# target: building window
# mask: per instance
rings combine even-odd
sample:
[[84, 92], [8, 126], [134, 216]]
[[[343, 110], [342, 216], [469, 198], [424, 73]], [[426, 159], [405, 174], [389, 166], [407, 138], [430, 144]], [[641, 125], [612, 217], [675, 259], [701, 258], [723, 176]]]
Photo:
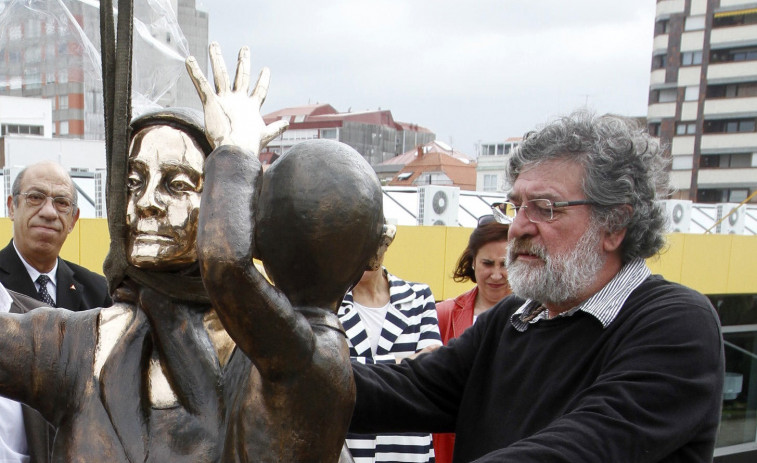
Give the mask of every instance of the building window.
[[677, 88], [671, 88], [669, 89], [664, 89], [656, 90], [653, 94], [653, 98], [654, 102], [659, 103], [675, 102], [677, 99], [678, 92]]
[[692, 135], [696, 133], [696, 122], [682, 122], [676, 124], [676, 135]]
[[749, 193], [749, 189], [730, 189], [729, 192], [729, 202], [737, 203], [741, 203], [743, 201], [748, 197]]
[[337, 139], [337, 129], [321, 129], [321, 138], [328, 139]]
[[497, 191], [497, 174], [485, 174], [483, 179], [484, 181], [483, 187], [483, 191], [492, 192]]
[[727, 198], [727, 191], [720, 189], [701, 189], [701, 188], [697, 190], [697, 197], [696, 202], [703, 203], [709, 203], [726, 202]]
[[757, 82], [741, 82], [743, 83], [718, 85], [707, 85], [707, 98], [728, 98], [749, 97], [753, 97], [757, 96]]
[[663, 20], [658, 20], [655, 24], [655, 29], [654, 34], [655, 36], [669, 33], [670, 22], [669, 19], [661, 19]]
[[69, 125], [68, 121], [60, 121], [59, 124], [59, 128], [58, 135], [68, 135], [69, 131]]
[[734, 133], [755, 132], [755, 118], [749, 118], [747, 119], [729, 119], [705, 121], [703, 131], [705, 133]]
[[703, 155], [700, 158], [700, 167], [714, 169], [720, 168], [724, 169], [731, 168], [748, 168], [752, 167], [752, 153], [734, 153], [732, 154], [725, 154]]
[[721, 156], [717, 155], [703, 155], [700, 157], [699, 168], [720, 168], [720, 160]]
[[687, 101], [697, 101], [699, 97], [699, 87], [700, 86], [696, 85], [694, 86], [690, 86], [686, 87], [685, 92], [684, 100]]
[[655, 55], [653, 56], [652, 65], [652, 69], [661, 69], [666, 67], [667, 58], [667, 54], [661, 54], [659, 55]]
[[648, 131], [649, 135], [656, 137], [660, 137], [660, 128], [661, 124], [659, 123], [650, 123], [648, 126]]
[[749, 25], [757, 24], [757, 11], [752, 10], [726, 12], [716, 13], [713, 20], [713, 28], [714, 28]]
[[681, 55], [681, 65], [684, 66], [701, 65], [702, 61], [702, 51], [696, 51], [692, 52], [683, 52]]
[[40, 136], [44, 134], [44, 130], [43, 126], [30, 125], [18, 124], [1, 124], [0, 132], [3, 136], [13, 134], [34, 135], [38, 135]]
[[757, 60], [757, 47], [739, 47], [741, 48], [724, 49], [712, 50], [710, 54], [710, 62], [713, 63], [746, 61]]
[[64, 110], [68, 109], [68, 95], [62, 95], [58, 96], [58, 110]]

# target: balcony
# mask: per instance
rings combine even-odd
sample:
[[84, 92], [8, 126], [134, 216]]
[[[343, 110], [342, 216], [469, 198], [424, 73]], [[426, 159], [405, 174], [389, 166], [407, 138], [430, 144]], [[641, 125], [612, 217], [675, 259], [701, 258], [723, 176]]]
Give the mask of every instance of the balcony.
[[701, 66], [687, 66], [679, 69], [678, 74], [678, 86], [686, 86], [699, 85], [700, 81], [701, 71]]
[[655, 87], [653, 86], [658, 85], [665, 84], [666, 71], [663, 67], [663, 69], [656, 69], [651, 72], [650, 81], [650, 86]]
[[701, 188], [732, 188], [738, 186], [754, 186], [757, 182], [757, 167], [751, 168], [700, 168], [698, 175], [698, 186]]
[[671, 149], [671, 155], [675, 156], [682, 155], [692, 155], [694, 151], [694, 146], [695, 136], [691, 135], [686, 135], [682, 136], [674, 136], [672, 140]]
[[687, 51], [699, 51], [703, 49], [704, 41], [704, 31], [692, 31], [690, 32], [684, 32], [681, 37], [680, 49], [682, 52]]
[[704, 114], [706, 118], [710, 116], [735, 117], [752, 116], [757, 115], [757, 97], [748, 97], [746, 98], [729, 98], [709, 99], [705, 101]]
[[655, 37], [653, 43], [653, 51], [658, 51], [667, 52], [669, 39], [669, 34], [662, 34]]
[[657, 3], [656, 12], [656, 17], [665, 16], [672, 14], [679, 13], [683, 13], [685, 9], [685, 0], [664, 0]]
[[744, 26], [725, 27], [719, 28], [714, 28], [711, 33], [710, 43], [712, 48], [723, 48], [730, 46], [744, 44], [754, 44], [757, 36], [757, 25], [746, 25]]
[[701, 142], [701, 150], [702, 154], [724, 152], [738, 150], [740, 151], [753, 150], [757, 151], [757, 133], [750, 132], [748, 133], [731, 133], [703, 134]]
[[647, 118], [649, 119], [653, 119], [670, 118], [675, 117], [676, 109], [676, 105], [675, 101], [670, 103], [658, 103], [650, 105], [649, 104]]
[[740, 62], [733, 62], [713, 64], [709, 65], [707, 74], [707, 78], [710, 83], [716, 83], [716, 81], [720, 81], [724, 83], [729, 82], [736, 82], [750, 78], [757, 78], [757, 61], [744, 61]]

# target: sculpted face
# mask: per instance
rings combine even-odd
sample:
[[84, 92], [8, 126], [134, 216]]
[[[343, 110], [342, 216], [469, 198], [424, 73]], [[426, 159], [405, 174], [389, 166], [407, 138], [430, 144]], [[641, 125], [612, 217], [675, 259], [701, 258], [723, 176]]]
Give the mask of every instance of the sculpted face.
[[202, 150], [192, 138], [183, 131], [167, 126], [151, 126], [142, 130], [133, 138], [130, 150], [128, 185], [127, 223], [130, 229], [127, 254], [130, 263], [136, 267], [161, 270], [170, 270], [184, 266], [197, 260], [196, 246], [197, 224], [203, 181], [202, 174], [204, 159]]

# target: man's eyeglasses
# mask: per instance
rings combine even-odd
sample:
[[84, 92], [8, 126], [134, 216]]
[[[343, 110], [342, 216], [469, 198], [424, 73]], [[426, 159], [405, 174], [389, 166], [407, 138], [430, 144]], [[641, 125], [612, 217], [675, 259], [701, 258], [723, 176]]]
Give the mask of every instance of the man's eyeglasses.
[[498, 222], [509, 224], [514, 220], [520, 210], [522, 210], [528, 220], [533, 223], [551, 222], [554, 218], [554, 209], [572, 206], [583, 205], [596, 205], [596, 203], [589, 200], [557, 201], [553, 202], [547, 199], [534, 199], [525, 202], [518, 206], [513, 203], [509, 202], [496, 203], [492, 204], [493, 216]]
[[20, 193], [20, 195], [24, 196], [27, 206], [34, 207], [38, 207], [44, 204], [44, 203], [49, 197], [52, 201], [52, 204], [59, 213], [66, 214], [71, 212], [75, 205], [71, 199], [63, 196], [49, 196], [40, 192], [28, 192], [24, 193]]

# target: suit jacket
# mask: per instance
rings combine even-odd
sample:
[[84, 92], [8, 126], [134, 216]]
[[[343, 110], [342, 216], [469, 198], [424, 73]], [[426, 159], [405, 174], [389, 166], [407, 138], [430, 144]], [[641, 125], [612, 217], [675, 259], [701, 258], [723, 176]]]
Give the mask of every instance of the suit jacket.
[[[26, 431], [27, 444], [30, 457], [30, 463], [49, 463], [51, 454], [53, 441], [55, 436], [55, 428], [48, 423], [37, 411], [22, 403], [22, 414]], [[25, 313], [35, 308], [47, 305], [37, 300], [18, 293], [11, 290], [7, 290], [13, 300], [10, 310], [11, 313]]]
[[[98, 307], [108, 307], [113, 305], [108, 293], [107, 283], [104, 277], [74, 263], [58, 258], [58, 265], [56, 279], [56, 306], [74, 311], [85, 310]], [[29, 276], [23, 263], [14, 249], [12, 241], [0, 251], [0, 282], [8, 289], [36, 299], [40, 298], [35, 284]]]
[[[56, 277], [56, 306], [78, 312], [79, 311], [99, 307], [108, 307], [113, 304], [108, 294], [107, 283], [104, 277], [76, 264], [58, 258], [58, 265]], [[24, 265], [15, 250], [12, 241], [0, 251], [0, 281], [9, 292], [14, 300], [11, 312], [22, 313], [45, 304], [35, 299], [39, 299], [39, 294]], [[38, 412], [25, 405], [21, 405], [24, 420], [31, 463], [48, 463], [50, 456], [55, 430]]]

